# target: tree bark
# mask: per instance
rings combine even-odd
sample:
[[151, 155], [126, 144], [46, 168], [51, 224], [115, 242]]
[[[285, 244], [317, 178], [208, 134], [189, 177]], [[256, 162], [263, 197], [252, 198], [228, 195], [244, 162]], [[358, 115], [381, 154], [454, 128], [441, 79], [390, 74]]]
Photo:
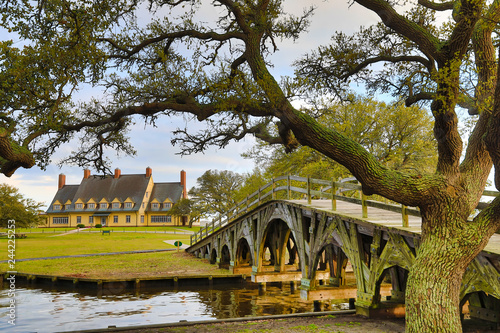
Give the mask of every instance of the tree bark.
[[[435, 204], [422, 210], [422, 239], [417, 251], [416, 261], [409, 274], [406, 292], [406, 332], [462, 332], [460, 316], [460, 290], [463, 275], [468, 265], [483, 250], [495, 228], [485, 219], [470, 221], [466, 220], [470, 211], [461, 200], [450, 197], [446, 198], [436, 199]], [[450, 199], [455, 199], [452, 203]]]

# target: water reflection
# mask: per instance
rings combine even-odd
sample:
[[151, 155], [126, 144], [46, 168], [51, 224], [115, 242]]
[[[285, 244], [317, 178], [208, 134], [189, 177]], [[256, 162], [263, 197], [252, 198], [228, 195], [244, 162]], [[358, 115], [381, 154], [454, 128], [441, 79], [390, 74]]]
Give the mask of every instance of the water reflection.
[[[0, 291], [0, 330], [6, 330], [10, 332], [48, 332], [103, 328], [113, 325], [118, 327], [176, 322], [183, 320], [187, 321], [230, 318], [237, 317], [310, 312], [314, 310], [314, 302], [302, 300], [298, 292], [292, 292], [288, 284], [270, 284], [264, 294], [259, 295], [258, 287], [250, 282], [231, 286], [220, 286], [212, 288], [180, 288], [174, 291], [143, 290], [139, 293], [124, 293], [117, 295], [98, 295], [94, 292], [86, 292], [56, 291], [48, 289], [39, 289], [19, 288], [16, 292], [16, 326], [12, 327], [8, 322], [9, 301], [7, 289]], [[349, 305], [342, 301], [321, 304], [322, 310], [346, 309]]]

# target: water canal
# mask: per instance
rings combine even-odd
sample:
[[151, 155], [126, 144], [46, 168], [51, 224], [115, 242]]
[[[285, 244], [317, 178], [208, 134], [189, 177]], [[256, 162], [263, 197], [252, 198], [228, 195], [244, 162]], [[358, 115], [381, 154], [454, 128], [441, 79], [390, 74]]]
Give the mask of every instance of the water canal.
[[345, 310], [349, 308], [348, 300], [341, 300], [318, 303], [301, 299], [299, 291], [292, 289], [288, 283], [277, 283], [269, 284], [264, 292], [258, 290], [258, 286], [250, 282], [245, 282], [232, 285], [208, 287], [189, 287], [172, 290], [141, 290], [138, 294], [132, 291], [119, 294], [99, 295], [91, 291], [60, 291], [37, 288], [17, 288], [16, 293], [16, 327], [8, 324], [9, 298], [7, 289], [0, 290], [0, 331], [13, 332], [57, 332], [88, 329], [102, 329], [113, 325], [118, 327], [216, 319], [323, 311]]

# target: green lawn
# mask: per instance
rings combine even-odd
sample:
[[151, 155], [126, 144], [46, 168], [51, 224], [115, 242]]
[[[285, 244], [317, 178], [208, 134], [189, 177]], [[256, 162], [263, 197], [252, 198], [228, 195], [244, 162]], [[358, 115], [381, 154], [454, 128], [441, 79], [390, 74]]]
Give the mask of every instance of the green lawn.
[[[15, 259], [47, 257], [66, 255], [99, 253], [153, 249], [162, 249], [175, 248], [174, 246], [164, 242], [164, 240], [178, 240], [185, 244], [189, 244], [191, 235], [183, 234], [153, 233], [113, 232], [109, 235], [103, 235], [99, 233], [80, 232], [71, 234], [56, 236], [59, 234], [42, 233], [44, 234], [37, 233], [27, 234], [27, 238], [16, 240]], [[0, 241], [0, 260], [8, 260], [8, 239], [4, 236]]]
[[[73, 258], [17, 262], [15, 267], [16, 271], [24, 273], [43, 275], [68, 276], [83, 278], [108, 279], [120, 279], [154, 277], [164, 276], [209, 275], [229, 275], [229, 270], [218, 269], [218, 266], [209, 264], [208, 260], [204, 259], [198, 259], [193, 256], [182, 251], [174, 251], [170, 252], [165, 252], [138, 254], [129, 254], [92, 257]], [[0, 271], [8, 271], [7, 263], [0, 263]]]
[[[190, 232], [195, 232], [199, 231], [200, 227], [199, 226], [191, 227], [193, 228], [179, 226], [171, 227], [167, 227], [158, 226], [154, 227], [107, 227], [103, 229], [108, 229], [113, 230], [117, 232], [134, 232], [138, 231], [159, 232], [177, 232], [181, 231]], [[62, 233], [70, 231], [76, 228], [18, 228], [15, 233]], [[95, 231], [100, 230], [95, 228], [90, 229], [85, 229], [86, 231], [90, 230]], [[7, 229], [0, 229], [0, 232], [7, 232]]]
[[[41, 260], [21, 262], [17, 261], [14, 268], [17, 272], [45, 275], [69, 276], [106, 279], [111, 278], [122, 278], [189, 275], [226, 275], [230, 273], [226, 270], [221, 270], [215, 265], [210, 265], [207, 260], [198, 259], [182, 251], [178, 251], [138, 254], [132, 254]], [[180, 241], [185, 244], [189, 244], [190, 234], [172, 234], [161, 232], [156, 233], [132, 232], [119, 232], [115, 231], [108, 235], [103, 235], [99, 233], [82, 232], [62, 235], [47, 233], [27, 233], [27, 239], [16, 239], [15, 259], [47, 257], [69, 255], [103, 253], [151, 249], [173, 249], [177, 248], [163, 241], [168, 240]], [[0, 241], [0, 249], [6, 249], [0, 252], [0, 260], [8, 260], [8, 239], [4, 236]], [[9, 271], [8, 263], [0, 263], [0, 272]]]

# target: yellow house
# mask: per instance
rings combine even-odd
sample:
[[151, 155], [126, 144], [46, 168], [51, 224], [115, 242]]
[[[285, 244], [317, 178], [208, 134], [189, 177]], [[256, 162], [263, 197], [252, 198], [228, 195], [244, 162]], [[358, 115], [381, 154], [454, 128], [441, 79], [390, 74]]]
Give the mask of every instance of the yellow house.
[[142, 226], [164, 226], [185, 225], [187, 217], [169, 215], [169, 209], [182, 198], [187, 198], [186, 175], [185, 171], [180, 172], [180, 182], [160, 183], [154, 183], [152, 175], [152, 169], [148, 167], [145, 174], [122, 175], [120, 169], [116, 169], [114, 175], [102, 176], [92, 176], [89, 170], [84, 170], [84, 177], [79, 185], [65, 185], [65, 175], [59, 175], [58, 190], [47, 211], [48, 227], [75, 227], [79, 224], [86, 226], [94, 226], [98, 224], [111, 227]]

